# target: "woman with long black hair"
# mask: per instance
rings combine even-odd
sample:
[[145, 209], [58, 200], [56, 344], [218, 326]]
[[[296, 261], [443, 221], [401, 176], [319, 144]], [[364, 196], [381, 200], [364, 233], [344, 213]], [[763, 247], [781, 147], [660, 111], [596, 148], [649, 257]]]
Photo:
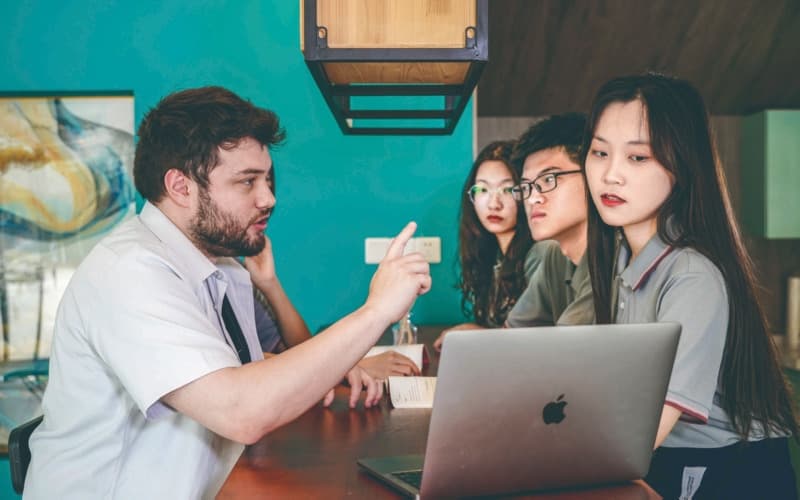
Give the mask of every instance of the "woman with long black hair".
[[[707, 111], [700, 93], [686, 81], [651, 73], [614, 79], [603, 85], [594, 99], [584, 140], [584, 170], [590, 195], [588, 248], [597, 323], [632, 323], [675, 321], [682, 324], [682, 333], [655, 444], [656, 450], [646, 481], [666, 498], [796, 498], [795, 481], [787, 446], [789, 437], [798, 435], [798, 426], [789, 389], [781, 371], [755, 291], [754, 270], [739, 233], [712, 138]], [[620, 252], [614, 263], [615, 246]]]
[[513, 189], [519, 182], [519, 176], [511, 165], [511, 157], [514, 141], [496, 141], [483, 148], [473, 163], [462, 190], [459, 217], [459, 259], [460, 273], [458, 285], [462, 293], [461, 304], [464, 314], [473, 320], [444, 331], [433, 345], [440, 350], [446, 332], [457, 329], [486, 328], [502, 328], [508, 313], [526, 286], [527, 280], [536, 264], [535, 258], [525, 260], [532, 243], [524, 212], [513, 196]]

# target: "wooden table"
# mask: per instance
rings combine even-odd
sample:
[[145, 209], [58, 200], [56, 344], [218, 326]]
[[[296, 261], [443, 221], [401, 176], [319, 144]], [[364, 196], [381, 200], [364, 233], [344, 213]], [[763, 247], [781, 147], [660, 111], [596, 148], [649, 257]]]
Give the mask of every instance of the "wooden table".
[[[361, 457], [369, 457], [424, 453], [431, 411], [426, 409], [391, 409], [386, 397], [377, 408], [349, 410], [347, 403], [348, 389], [338, 388], [333, 405], [327, 409], [318, 404], [293, 422], [271, 433], [255, 444], [247, 448], [231, 473], [218, 496], [220, 500], [263, 498], [355, 498], [402, 498], [396, 492], [360, 470], [355, 460]], [[652, 499], [661, 497], [640, 481], [607, 488], [553, 493], [522, 498], [595, 499]], [[421, 327], [420, 340], [430, 346], [443, 327]], [[438, 355], [430, 348], [431, 361], [424, 371], [425, 375], [434, 375], [438, 366]]]

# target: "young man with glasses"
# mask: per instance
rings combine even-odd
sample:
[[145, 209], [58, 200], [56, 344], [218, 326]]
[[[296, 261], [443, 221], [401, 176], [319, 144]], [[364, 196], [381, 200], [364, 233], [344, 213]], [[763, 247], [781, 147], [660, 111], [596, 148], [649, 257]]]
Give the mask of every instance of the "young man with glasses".
[[593, 323], [594, 315], [591, 285], [586, 256], [587, 236], [587, 205], [585, 185], [578, 159], [586, 120], [583, 114], [569, 113], [550, 117], [532, 126], [519, 138], [511, 161], [521, 176], [521, 183], [514, 188], [514, 198], [523, 203], [533, 240], [555, 240], [559, 245], [542, 246], [541, 263], [529, 282], [527, 287], [507, 317], [505, 326], [518, 327]]

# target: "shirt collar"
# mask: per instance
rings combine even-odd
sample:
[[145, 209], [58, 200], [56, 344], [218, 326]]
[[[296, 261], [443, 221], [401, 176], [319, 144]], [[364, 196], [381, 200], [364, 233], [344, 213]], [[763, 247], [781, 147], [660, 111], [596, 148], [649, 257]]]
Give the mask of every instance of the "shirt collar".
[[215, 273], [218, 269], [161, 210], [147, 201], [139, 215], [140, 222], [155, 235], [162, 242], [170, 257], [170, 262], [177, 272], [189, 281], [199, 284]]
[[588, 252], [584, 252], [584, 254], [577, 266], [573, 265], [571, 261], [567, 267], [565, 278], [566, 284], [570, 285], [573, 290], [577, 292], [590, 278], [588, 262]]
[[638, 256], [629, 263], [631, 252], [626, 243], [623, 243], [617, 264], [618, 269], [625, 269], [620, 275], [624, 285], [636, 290], [642, 286], [658, 265], [674, 248], [663, 242], [657, 232], [646, 244]]

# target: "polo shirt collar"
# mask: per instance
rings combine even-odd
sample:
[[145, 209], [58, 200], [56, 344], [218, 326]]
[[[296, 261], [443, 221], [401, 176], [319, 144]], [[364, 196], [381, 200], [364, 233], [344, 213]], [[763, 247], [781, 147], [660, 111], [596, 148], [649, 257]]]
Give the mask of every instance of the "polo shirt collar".
[[565, 272], [565, 283], [571, 287], [575, 293], [580, 290], [583, 284], [590, 279], [588, 260], [588, 252], [584, 252], [584, 254], [576, 267], [571, 261], [570, 261]]
[[662, 241], [657, 232], [646, 244], [639, 255], [633, 261], [628, 262], [631, 254], [630, 249], [625, 241], [620, 250], [619, 259], [617, 264], [619, 268], [624, 269], [620, 276], [624, 285], [636, 290], [642, 286], [661, 261], [673, 250], [673, 247], [668, 245]]
[[162, 243], [170, 255], [170, 262], [183, 277], [196, 284], [200, 284], [217, 271], [217, 266], [208, 259], [170, 219], [157, 207], [147, 201], [139, 215], [140, 222], [153, 233]]

